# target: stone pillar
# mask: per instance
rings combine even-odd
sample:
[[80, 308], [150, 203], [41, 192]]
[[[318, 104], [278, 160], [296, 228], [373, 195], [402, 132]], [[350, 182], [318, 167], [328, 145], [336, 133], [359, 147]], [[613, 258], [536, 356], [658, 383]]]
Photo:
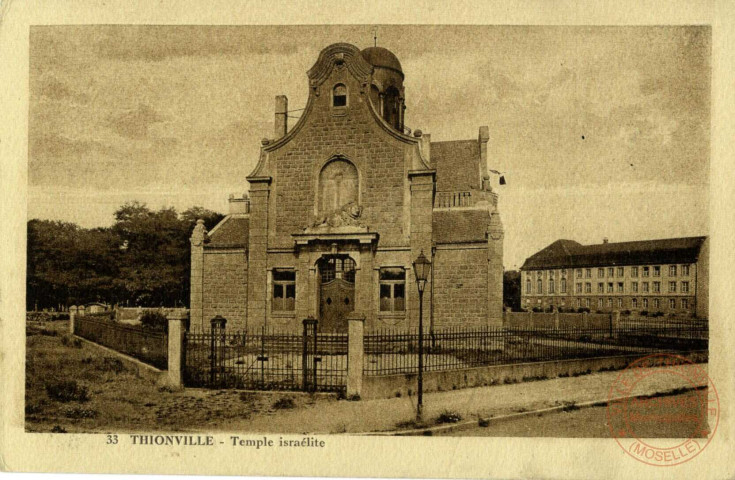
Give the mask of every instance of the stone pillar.
[[[203, 265], [204, 259], [203, 255], [204, 247], [207, 231], [203, 220], [199, 218], [190, 238], [191, 248], [190, 296], [190, 325], [199, 328], [204, 328], [203, 309], [203, 291], [204, 287], [203, 270]], [[142, 314], [142, 308], [138, 307], [139, 315]]]
[[560, 327], [560, 315], [558, 310], [555, 310], [554, 313], [554, 321], [555, 329], [559, 329]]
[[167, 380], [168, 385], [174, 388], [183, 388], [183, 371], [185, 363], [184, 354], [184, 346], [185, 324], [186, 319], [185, 315], [176, 314], [168, 317], [168, 376]]
[[372, 245], [360, 245], [359, 271], [357, 273], [355, 295], [355, 310], [353, 315], [359, 315], [365, 317], [369, 324], [373, 324], [372, 318], [376, 309], [373, 303], [374, 296], [373, 285], [377, 284], [373, 279], [374, 274], [373, 265], [373, 260], [374, 256], [373, 252]]
[[364, 317], [356, 316], [348, 316], [348, 348], [347, 371], [347, 390], [346, 392], [348, 397], [361, 394], [364, 359]]
[[69, 330], [70, 335], [74, 335], [75, 331], [75, 319], [76, 315], [75, 311], [70, 313]]
[[267, 273], [268, 216], [268, 212], [271, 177], [249, 177], [251, 205], [249, 236], [249, 259], [246, 327], [251, 328], [257, 328], [267, 324], [266, 313], [267, 299], [266, 295]]
[[[415, 261], [422, 251], [427, 258], [431, 258], [431, 254], [433, 231], [432, 217], [433, 211], [434, 170], [409, 173], [411, 198], [410, 202], [410, 230], [411, 262]], [[418, 327], [418, 318], [419, 300], [415, 280], [415, 273], [410, 269], [406, 274], [406, 284], [408, 301], [407, 310], [408, 327]], [[431, 302], [429, 301], [431, 285], [431, 276], [426, 282], [423, 313], [427, 329], [430, 316]]]
[[487, 281], [487, 323], [491, 326], [502, 326], [503, 292], [503, 246], [504, 232], [498, 211], [495, 209], [491, 214], [490, 222], [487, 229], [488, 261], [487, 266], [488, 270]]

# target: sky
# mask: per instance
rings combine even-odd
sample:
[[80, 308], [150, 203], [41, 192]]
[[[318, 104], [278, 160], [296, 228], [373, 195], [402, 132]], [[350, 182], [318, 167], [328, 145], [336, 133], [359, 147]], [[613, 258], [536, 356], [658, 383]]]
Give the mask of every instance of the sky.
[[69, 221], [88, 227], [111, 225], [114, 211], [126, 201], [140, 200], [155, 208], [172, 206], [181, 211], [195, 204], [226, 213], [228, 194], [248, 191], [247, 177], [257, 161], [261, 138], [273, 136], [274, 96], [287, 94], [291, 111], [305, 106], [308, 92], [307, 72], [323, 48], [334, 42], [348, 42], [364, 49], [376, 42], [397, 54], [405, 75], [407, 126], [431, 134], [433, 141], [477, 138], [480, 125], [490, 126], [489, 166], [504, 173], [507, 185], [494, 185], [506, 234], [504, 264], [507, 269], [519, 268], [526, 258], [559, 238], [591, 243], [622, 241], [709, 234], [710, 28], [698, 27], [358, 26], [61, 26], [30, 28], [29, 217]]

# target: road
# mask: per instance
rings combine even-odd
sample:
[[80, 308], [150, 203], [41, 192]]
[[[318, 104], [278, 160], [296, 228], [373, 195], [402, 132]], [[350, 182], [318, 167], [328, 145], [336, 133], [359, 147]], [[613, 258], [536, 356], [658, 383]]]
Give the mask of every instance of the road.
[[[606, 438], [611, 436], [607, 416], [607, 406], [592, 407], [554, 413], [521, 417], [517, 419], [498, 421], [485, 428], [477, 426], [446, 432], [434, 432], [434, 435], [459, 436], [526, 437]], [[689, 438], [693, 433], [692, 423], [682, 422], [640, 422], [635, 428], [635, 435], [640, 438]], [[701, 400], [704, 390], [687, 392], [682, 394], [663, 397], [672, 402], [679, 402], [690, 405]], [[692, 407], [674, 409], [679, 413], [691, 413], [701, 418], [702, 410]], [[671, 408], [657, 408], [658, 413], [671, 412]]]

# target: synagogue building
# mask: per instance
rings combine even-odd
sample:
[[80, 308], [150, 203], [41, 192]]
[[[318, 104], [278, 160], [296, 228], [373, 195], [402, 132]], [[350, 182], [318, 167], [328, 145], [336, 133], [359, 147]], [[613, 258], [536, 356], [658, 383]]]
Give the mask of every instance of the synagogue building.
[[287, 97], [275, 97], [275, 134], [262, 140], [257, 165], [247, 179], [250, 194], [231, 198], [229, 215], [208, 232], [200, 220], [191, 235], [191, 327], [208, 329], [211, 318], [219, 315], [227, 319], [227, 329], [257, 328], [300, 329], [304, 318], [315, 317], [322, 332], [345, 332], [350, 317], [364, 318], [366, 329], [417, 327], [419, 300], [412, 263], [422, 252], [433, 264], [424, 295], [424, 324], [438, 328], [452, 326], [498, 326], [502, 324], [503, 229], [497, 207], [498, 197], [491, 186], [488, 127], [480, 127], [472, 139], [434, 142], [429, 134], [406, 128], [407, 111], [403, 69], [397, 57], [382, 46], [363, 49], [340, 42], [323, 49], [304, 79], [309, 95], [302, 116], [290, 127]]

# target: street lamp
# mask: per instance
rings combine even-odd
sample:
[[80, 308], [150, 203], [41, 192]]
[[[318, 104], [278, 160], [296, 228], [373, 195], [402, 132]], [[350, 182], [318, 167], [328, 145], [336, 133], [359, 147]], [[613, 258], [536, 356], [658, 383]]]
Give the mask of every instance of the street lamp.
[[423, 294], [425, 286], [431, 270], [431, 262], [427, 259], [422, 250], [418, 258], [413, 263], [413, 267], [419, 294], [419, 320], [418, 343], [418, 391], [417, 414], [417, 420], [422, 420], [423, 400]]

